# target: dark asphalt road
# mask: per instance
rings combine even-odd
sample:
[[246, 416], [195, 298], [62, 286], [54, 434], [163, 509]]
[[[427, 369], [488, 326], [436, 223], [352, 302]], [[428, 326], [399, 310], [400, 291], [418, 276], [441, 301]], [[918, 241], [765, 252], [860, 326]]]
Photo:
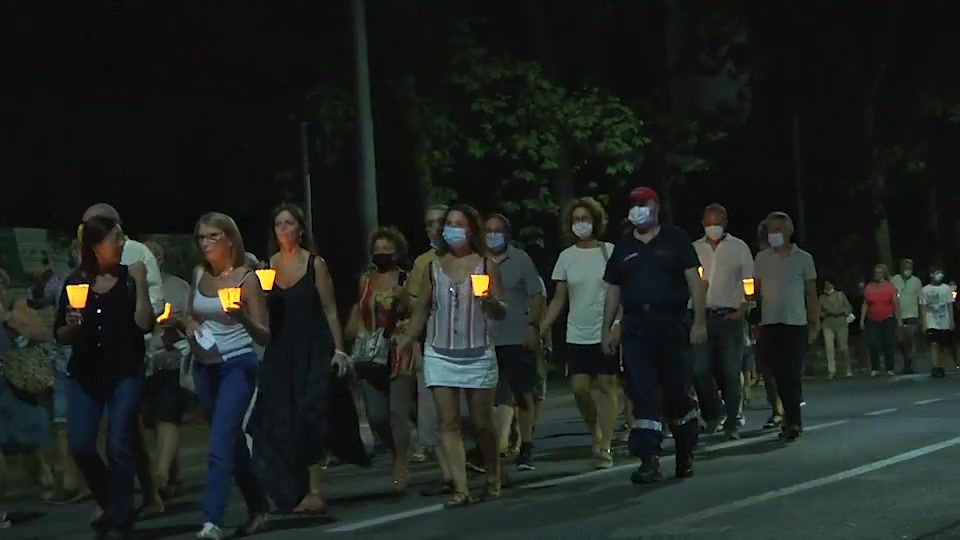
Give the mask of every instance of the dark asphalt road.
[[[639, 538], [682, 539], [937, 539], [960, 538], [960, 442], [960, 424], [956, 421], [960, 398], [960, 376], [939, 380], [922, 375], [808, 384], [805, 393], [808, 404], [804, 409], [806, 432], [799, 442], [784, 447], [772, 433], [757, 431], [768, 412], [750, 410], [744, 439], [730, 443], [709, 436], [699, 454], [696, 477], [682, 482], [669, 480], [648, 489], [630, 485], [628, 477], [635, 464], [621, 456], [614, 470], [592, 472], [587, 461], [589, 441], [571, 405], [550, 410], [539, 429], [537, 471], [511, 474], [517, 486], [500, 500], [457, 510], [442, 510], [441, 501], [412, 495], [400, 500], [387, 494], [390, 478], [385, 463], [372, 470], [336, 469], [329, 477], [330, 516], [317, 518], [274, 518], [272, 531], [259, 537], [276, 540], [313, 537], [373, 539], [635, 539]], [[27, 501], [7, 507], [21, 522], [0, 533], [0, 539], [78, 539], [92, 536], [84, 526], [93, 506], [89, 503], [53, 509]], [[198, 485], [180, 502], [173, 503], [167, 516], [139, 524], [139, 530], [148, 538], [191, 538], [199, 527]], [[237, 526], [245, 518], [238, 494], [233, 495], [227, 524]], [[421, 485], [436, 477], [432, 466], [418, 467], [413, 484]], [[195, 482], [202, 481], [202, 462], [192, 468]], [[672, 472], [672, 459], [664, 460], [665, 471]]]

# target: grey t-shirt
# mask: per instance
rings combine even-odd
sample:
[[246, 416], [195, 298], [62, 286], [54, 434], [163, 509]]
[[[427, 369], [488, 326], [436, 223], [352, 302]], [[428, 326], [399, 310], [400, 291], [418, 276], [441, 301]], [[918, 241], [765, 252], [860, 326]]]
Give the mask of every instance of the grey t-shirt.
[[817, 278], [816, 269], [812, 255], [793, 244], [791, 251], [785, 255], [779, 255], [771, 247], [757, 254], [755, 262], [755, 277], [760, 283], [761, 309], [761, 325], [769, 325], [780, 324], [796, 326], [807, 326], [806, 299], [806, 283]]
[[494, 345], [498, 346], [507, 345], [522, 345], [525, 341], [530, 321], [529, 316], [530, 299], [542, 293], [541, 282], [537, 269], [528, 254], [523, 250], [510, 245], [505, 252], [505, 257], [499, 261], [499, 268], [506, 298], [507, 310], [506, 316], [502, 321], [494, 322], [491, 334]]

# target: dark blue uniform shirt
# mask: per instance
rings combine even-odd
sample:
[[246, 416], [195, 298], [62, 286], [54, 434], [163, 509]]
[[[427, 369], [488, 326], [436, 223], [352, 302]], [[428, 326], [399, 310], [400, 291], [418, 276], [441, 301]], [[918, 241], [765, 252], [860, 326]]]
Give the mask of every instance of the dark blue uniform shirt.
[[620, 239], [616, 244], [607, 264], [604, 279], [609, 284], [619, 286], [624, 312], [626, 316], [646, 311], [681, 312], [685, 310], [690, 297], [684, 271], [699, 266], [699, 260], [687, 232], [677, 227], [664, 224], [657, 235], [647, 243], [641, 242], [632, 234]]

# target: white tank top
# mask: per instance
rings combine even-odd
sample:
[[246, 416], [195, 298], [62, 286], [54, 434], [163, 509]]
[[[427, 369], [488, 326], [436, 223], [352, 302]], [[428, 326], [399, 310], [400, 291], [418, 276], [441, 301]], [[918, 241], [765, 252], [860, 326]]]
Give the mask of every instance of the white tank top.
[[[224, 312], [218, 297], [209, 297], [202, 294], [199, 290], [199, 282], [202, 275], [202, 270], [195, 273], [194, 286], [195, 292], [192, 303], [192, 314], [214, 340], [221, 359], [225, 361], [241, 355], [254, 352], [252, 338], [243, 325], [237, 322]], [[204, 358], [198, 358], [199, 361], [204, 362]]]

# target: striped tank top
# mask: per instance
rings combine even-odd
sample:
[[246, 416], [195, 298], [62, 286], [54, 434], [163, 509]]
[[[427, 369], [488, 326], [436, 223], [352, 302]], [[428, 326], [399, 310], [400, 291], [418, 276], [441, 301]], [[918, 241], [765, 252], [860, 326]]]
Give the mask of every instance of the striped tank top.
[[[489, 322], [481, 307], [481, 300], [474, 296], [469, 275], [461, 283], [454, 282], [442, 269], [439, 261], [432, 261], [430, 265], [430, 274], [433, 287], [433, 303], [430, 317], [427, 327], [427, 336], [426, 343], [432, 346], [435, 351], [446, 356], [459, 357], [472, 357], [485, 355], [491, 346]], [[473, 270], [472, 274], [486, 274], [486, 263], [486, 259]]]

